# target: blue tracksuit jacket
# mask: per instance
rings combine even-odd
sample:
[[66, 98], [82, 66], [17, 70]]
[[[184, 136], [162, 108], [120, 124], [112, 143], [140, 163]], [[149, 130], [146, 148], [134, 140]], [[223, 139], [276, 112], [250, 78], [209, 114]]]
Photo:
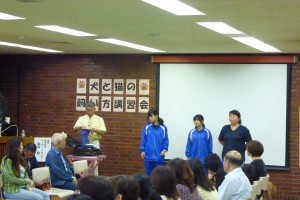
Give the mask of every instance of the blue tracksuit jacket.
[[160, 124], [156, 126], [152, 123], [145, 125], [143, 129], [142, 134], [140, 149], [141, 152], [145, 152], [145, 155], [144, 160], [146, 161], [150, 161], [163, 162], [165, 157], [161, 157], [160, 154], [163, 150], [168, 150], [169, 141], [167, 127], [164, 125], [160, 125]]
[[211, 132], [208, 129], [204, 128], [200, 131], [198, 131], [196, 127], [189, 132], [187, 140], [186, 149], [185, 154], [187, 158], [197, 158], [201, 160], [202, 164], [204, 164], [205, 159], [207, 155], [212, 153], [213, 145], [213, 141]]

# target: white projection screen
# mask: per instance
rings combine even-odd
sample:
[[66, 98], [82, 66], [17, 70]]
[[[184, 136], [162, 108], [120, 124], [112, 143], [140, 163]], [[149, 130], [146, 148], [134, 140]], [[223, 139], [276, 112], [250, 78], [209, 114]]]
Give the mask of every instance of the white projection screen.
[[[287, 104], [289, 92], [288, 86], [289, 66], [285, 64], [160, 64], [159, 68], [158, 91], [158, 104], [160, 117], [163, 118], [168, 129], [169, 137], [169, 151], [165, 159], [170, 159], [178, 157], [186, 159], [185, 150], [188, 132], [194, 127], [193, 118], [196, 114], [203, 114], [205, 126], [210, 130], [213, 136], [213, 152], [218, 154], [221, 158], [222, 146], [218, 141], [218, 137], [221, 129], [224, 125], [229, 124], [229, 111], [234, 109], [239, 110], [241, 114], [242, 124], [249, 129], [253, 139], [261, 141], [264, 146], [265, 151], [262, 157], [269, 168], [273, 168], [284, 169], [288, 167], [287, 160], [288, 155], [287, 152]], [[246, 154], [246, 163], [251, 163], [251, 158]]]

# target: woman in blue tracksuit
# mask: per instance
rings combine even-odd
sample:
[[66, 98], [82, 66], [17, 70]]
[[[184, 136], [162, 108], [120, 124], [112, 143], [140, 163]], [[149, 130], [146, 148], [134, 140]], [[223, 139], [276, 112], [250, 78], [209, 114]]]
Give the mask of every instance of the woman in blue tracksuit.
[[205, 163], [205, 159], [208, 155], [212, 153], [213, 143], [212, 135], [210, 131], [206, 128], [205, 127], [204, 122], [204, 118], [202, 115], [198, 114], [196, 115], [195, 115], [193, 119], [195, 126], [195, 128], [190, 131], [188, 135], [185, 154], [188, 159], [195, 158], [199, 159], [202, 163], [203, 164]]
[[145, 125], [142, 132], [141, 144], [140, 146], [141, 156], [144, 160], [144, 162], [146, 170], [146, 174], [149, 176], [151, 172], [156, 166], [163, 165], [165, 155], [168, 150], [169, 141], [167, 128], [164, 124], [163, 119], [159, 118], [159, 114], [157, 110], [155, 109], [150, 109], [148, 112], [148, 118], [150, 122], [150, 123]]

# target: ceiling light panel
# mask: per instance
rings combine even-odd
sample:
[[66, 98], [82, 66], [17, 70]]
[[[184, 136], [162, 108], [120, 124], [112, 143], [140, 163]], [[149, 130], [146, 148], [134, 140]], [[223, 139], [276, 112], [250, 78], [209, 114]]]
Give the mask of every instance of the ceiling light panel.
[[53, 53], [65, 53], [62, 51], [60, 51], [49, 49], [37, 47], [24, 45], [20, 44], [12, 43], [0, 41], [0, 45], [4, 46], [8, 46], [13, 47], [20, 48], [33, 50], [46, 52]]
[[136, 44], [124, 41], [119, 40], [117, 39], [109, 38], [107, 39], [95, 39], [98, 41], [104, 42], [117, 45], [123, 46], [136, 49], [140, 50], [154, 53], [158, 53], [165, 52], [165, 51], [160, 50], [148, 47], [141, 45]]
[[76, 30], [63, 27], [54, 25], [42, 25], [40, 26], [35, 26], [35, 27], [43, 29], [52, 31], [61, 33], [71, 35], [80, 37], [91, 36], [97, 36], [97, 35], [89, 33]]
[[232, 37], [232, 39], [233, 39], [247, 45], [264, 52], [281, 52], [281, 51], [261, 41], [253, 37], [245, 36], [247, 37]]
[[4, 13], [0, 12], [0, 19], [3, 20], [19, 20], [26, 19], [21, 17], [11, 15], [9, 14]]
[[244, 33], [240, 31], [222, 22], [196, 22], [197, 24], [205, 27], [219, 33], [224, 34], [242, 34]]
[[166, 11], [172, 13], [176, 15], [182, 16], [191, 15], [205, 15], [204, 13], [192, 7], [177, 0], [142, 0], [145, 2], [157, 7]]

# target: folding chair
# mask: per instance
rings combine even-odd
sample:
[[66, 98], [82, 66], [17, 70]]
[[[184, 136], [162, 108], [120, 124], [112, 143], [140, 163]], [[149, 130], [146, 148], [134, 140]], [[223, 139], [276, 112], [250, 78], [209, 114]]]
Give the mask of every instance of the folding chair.
[[35, 183], [40, 183], [44, 181], [49, 181], [49, 183], [50, 189], [45, 191], [46, 192], [50, 195], [51, 199], [52, 200], [65, 200], [70, 196], [74, 194], [74, 191], [70, 190], [55, 188], [51, 187], [51, 180], [49, 167], [39, 167], [41, 168], [36, 168], [32, 170], [32, 175], [34, 184]]
[[267, 192], [268, 188], [269, 182], [270, 177], [268, 173], [267, 176], [263, 177], [260, 177], [259, 181], [260, 179], [262, 182], [262, 186], [261, 191], [262, 189], [262, 194], [261, 197], [262, 195], [261, 199], [263, 196], [267, 196], [264, 194], [267, 194], [268, 190]]
[[253, 183], [252, 188], [251, 196], [247, 199], [251, 200], [256, 200], [257, 193], [258, 185], [257, 183]]
[[267, 176], [263, 177], [260, 177], [260, 181], [261, 179], [263, 183], [262, 184], [262, 189], [263, 191], [267, 191], [268, 187], [268, 184], [270, 177], [268, 173]]
[[257, 196], [260, 196], [261, 194], [262, 188], [263, 180], [257, 180], [259, 181], [254, 181], [253, 183], [258, 185], [257, 188]]

